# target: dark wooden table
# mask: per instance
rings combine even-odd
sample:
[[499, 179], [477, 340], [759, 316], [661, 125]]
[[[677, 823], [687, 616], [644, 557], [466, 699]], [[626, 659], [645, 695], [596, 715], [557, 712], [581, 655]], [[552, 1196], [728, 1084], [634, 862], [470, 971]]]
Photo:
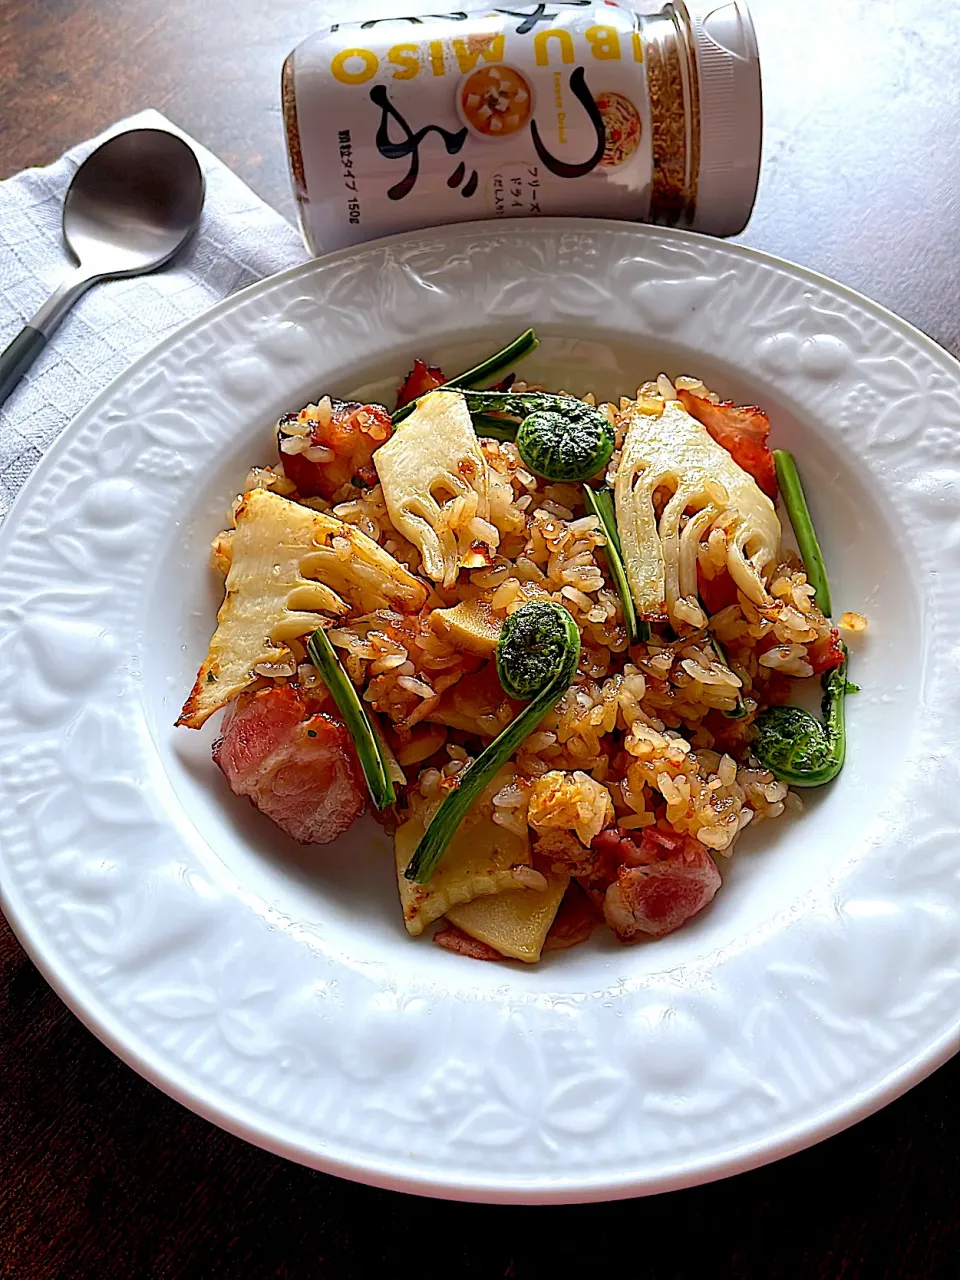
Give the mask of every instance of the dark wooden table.
[[[653, 1280], [687, 1276], [788, 1277], [956, 1277], [960, 1271], [960, 1066], [956, 1059], [886, 1110], [832, 1140], [780, 1163], [712, 1186], [640, 1201], [566, 1209], [524, 1210], [443, 1204], [362, 1188], [296, 1167], [249, 1147], [181, 1109], [113, 1058], [58, 1002], [0, 919], [0, 1276], [1, 1280], [202, 1277], [381, 1277], [418, 1265], [431, 1278], [572, 1276], [611, 1267]], [[765, 73], [766, 149], [760, 197], [744, 241], [801, 262], [864, 290], [960, 355], [960, 4], [946, 0], [753, 0]], [[331, 7], [281, 0], [0, 0], [0, 176], [53, 159], [69, 145], [146, 106], [155, 106], [219, 154], [269, 202], [291, 214], [278, 101], [282, 58], [301, 38], [330, 19]], [[348, 9], [365, 17], [374, 4]]]

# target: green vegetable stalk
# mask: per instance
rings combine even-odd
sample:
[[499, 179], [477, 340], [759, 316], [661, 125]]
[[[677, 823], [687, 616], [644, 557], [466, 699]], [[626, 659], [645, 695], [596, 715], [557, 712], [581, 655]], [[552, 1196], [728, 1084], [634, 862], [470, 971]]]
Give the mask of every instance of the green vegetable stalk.
[[491, 412], [517, 421], [516, 440], [519, 453], [525, 464], [535, 474], [555, 482], [585, 481], [604, 469], [612, 456], [615, 443], [614, 428], [601, 411], [573, 397], [537, 392], [486, 392], [466, 391], [465, 400], [471, 415], [483, 415], [486, 423]]
[[447, 795], [420, 841], [405, 872], [406, 878], [426, 885], [468, 811], [495, 774], [506, 763], [568, 689], [576, 672], [580, 651], [580, 633], [568, 611], [552, 601], [530, 601], [507, 618], [503, 625], [497, 647], [496, 664], [501, 683], [508, 696], [530, 703], [460, 776], [458, 786]]
[[[821, 676], [823, 695], [821, 707], [822, 722], [805, 710], [792, 706], [772, 706], [760, 714], [755, 723], [756, 735], [753, 750], [761, 764], [782, 781], [794, 787], [817, 787], [833, 780], [843, 768], [846, 744], [845, 721], [845, 696], [859, 690], [847, 680], [848, 650], [842, 644], [842, 661]], [[827, 618], [832, 612], [829, 584], [822, 554], [810, 516], [794, 459], [788, 452], [778, 450], [773, 453], [778, 482], [797, 540], [809, 584], [814, 588], [816, 603]]]
[[847, 682], [847, 649], [843, 646], [843, 660], [839, 665], [824, 673], [821, 679], [823, 694], [821, 710], [822, 722], [805, 710], [791, 706], [775, 706], [763, 711], [756, 721], [757, 737], [752, 749], [762, 765], [782, 781], [794, 787], [817, 787], [837, 777], [844, 763], [846, 738], [845, 731], [844, 702], [846, 693], [856, 689]]
[[396, 796], [380, 741], [352, 682], [344, 669], [323, 629], [317, 629], [307, 642], [308, 654], [334, 700], [353, 739], [371, 797], [378, 810], [382, 810], [395, 802]]
[[489, 414], [477, 412], [471, 415], [472, 420], [476, 434], [481, 437], [487, 437], [501, 441], [515, 442], [517, 433], [517, 424], [505, 418], [493, 416]]
[[795, 462], [791, 453], [776, 449], [773, 454], [777, 478], [786, 509], [794, 531], [809, 583], [814, 589], [816, 603], [827, 618], [832, 614], [832, 608], [829, 584], [822, 554], [814, 529]]
[[614, 497], [607, 485], [597, 490], [584, 483], [583, 489], [585, 506], [589, 513], [599, 517], [602, 530], [607, 540], [605, 550], [608, 563], [621, 603], [621, 607], [630, 645], [650, 639], [650, 624], [638, 618], [623, 563], [621, 547], [616, 522]]
[[[722, 712], [727, 719], [742, 719], [747, 715], [748, 710], [742, 693], [738, 693], [735, 710]], [[727, 668], [732, 670], [723, 647], [715, 637], [711, 636], [710, 641], [720, 663]]]
[[[442, 384], [437, 390], [445, 390], [471, 388], [494, 379], [509, 370], [512, 366], [535, 350], [540, 345], [532, 328], [527, 330], [505, 347], [477, 365]], [[414, 401], [396, 410], [391, 416], [394, 426], [403, 421], [415, 408], [418, 401]]]

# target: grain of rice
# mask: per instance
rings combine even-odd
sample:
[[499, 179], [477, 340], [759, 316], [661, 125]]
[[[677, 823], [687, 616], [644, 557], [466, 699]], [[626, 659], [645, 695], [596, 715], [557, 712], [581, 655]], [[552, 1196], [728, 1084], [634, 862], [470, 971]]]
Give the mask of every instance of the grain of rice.
[[421, 698], [430, 698], [434, 696], [434, 690], [427, 684], [411, 676], [403, 675], [398, 678], [398, 685], [407, 691], [415, 694]]
[[786, 670], [798, 660], [803, 658], [805, 651], [802, 645], [794, 643], [777, 646], [762, 654], [759, 659], [760, 665], [779, 670]]
[[506, 609], [517, 597], [520, 591], [520, 582], [515, 578], [508, 578], [498, 587], [491, 598], [491, 607], [496, 610]]
[[290, 658], [285, 660], [281, 659], [274, 662], [262, 662], [254, 665], [253, 671], [256, 675], [266, 678], [281, 678], [294, 676], [296, 672], [296, 663]]
[[706, 625], [706, 618], [698, 603], [690, 598], [681, 597], [674, 604], [671, 611], [675, 619], [697, 629], [701, 628]]
[[[575, 566], [561, 571], [560, 580], [566, 584], [574, 587], [582, 593], [600, 590], [603, 584], [603, 579], [599, 569], [592, 566], [588, 567]], [[592, 607], [592, 600], [589, 607]]]
[[296, 673], [296, 678], [301, 687], [306, 690], [312, 690], [322, 685], [323, 683], [322, 679], [312, 664], [302, 664], [298, 666]]
[[520, 866], [514, 869], [514, 877], [519, 886], [543, 892], [547, 887], [547, 881], [543, 874], [528, 866]]
[[388, 655], [375, 659], [371, 664], [370, 671], [371, 676], [379, 675], [396, 669], [403, 665], [407, 660], [405, 650], [403, 653]]
[[419, 788], [423, 795], [427, 798], [435, 797], [439, 792], [439, 786], [441, 778], [440, 772], [435, 768], [430, 767], [421, 774], [419, 780]]
[[471, 578], [472, 583], [476, 586], [483, 588], [488, 588], [497, 586], [510, 576], [511, 570], [509, 563], [497, 563], [493, 567], [474, 571]]
[[496, 793], [493, 798], [493, 805], [506, 809], [515, 809], [526, 806], [529, 796], [529, 789], [525, 786], [521, 786], [515, 783], [511, 783]]
[[335, 456], [333, 450], [321, 445], [312, 445], [302, 450], [303, 456], [309, 461], [314, 463], [323, 464], [331, 462]]
[[493, 547], [498, 546], [500, 534], [498, 529], [488, 521], [478, 517], [473, 517], [468, 524], [468, 532], [471, 537], [486, 543]]
[[859, 613], [851, 612], [845, 612], [840, 616], [839, 625], [841, 629], [846, 630], [852, 633], [861, 633], [867, 629], [868, 622], [865, 616]]
[[324, 396], [316, 406], [312, 406], [315, 410], [316, 421], [325, 427], [330, 425], [333, 417], [333, 408], [330, 396]]
[[436, 656], [428, 654], [424, 654], [421, 659], [421, 665], [426, 669], [430, 671], [437, 671], [446, 670], [461, 663], [461, 657], [456, 653], [452, 653], [441, 656]]
[[546, 500], [540, 506], [539, 511], [555, 517], [560, 520], [569, 521], [573, 520], [573, 514], [571, 510], [552, 501]]
[[525, 556], [519, 556], [516, 562], [514, 573], [523, 582], [543, 583], [546, 579], [542, 569], [532, 560]]
[[424, 697], [418, 706], [403, 720], [399, 722], [398, 728], [410, 729], [421, 722], [435, 711], [440, 701], [440, 696], [437, 692], [431, 697]]
[[593, 606], [593, 601], [581, 591], [569, 585], [565, 585], [561, 590], [561, 595], [578, 605], [582, 610], [589, 611]]
[[578, 536], [583, 533], [598, 532], [602, 532], [600, 518], [592, 515], [588, 515], [571, 521], [568, 527], [568, 532], [573, 535]]

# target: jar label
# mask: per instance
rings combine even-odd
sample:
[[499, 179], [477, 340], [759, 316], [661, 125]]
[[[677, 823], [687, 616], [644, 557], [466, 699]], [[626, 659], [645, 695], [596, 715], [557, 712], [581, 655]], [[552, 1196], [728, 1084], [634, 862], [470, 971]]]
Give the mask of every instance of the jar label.
[[560, 0], [517, 9], [378, 20], [335, 27], [306, 41], [294, 54], [294, 87], [304, 190], [299, 194], [304, 231], [314, 251], [329, 250], [406, 229], [464, 220], [544, 214], [572, 214], [643, 219], [649, 208], [651, 164], [649, 109], [637, 15], [608, 0]]

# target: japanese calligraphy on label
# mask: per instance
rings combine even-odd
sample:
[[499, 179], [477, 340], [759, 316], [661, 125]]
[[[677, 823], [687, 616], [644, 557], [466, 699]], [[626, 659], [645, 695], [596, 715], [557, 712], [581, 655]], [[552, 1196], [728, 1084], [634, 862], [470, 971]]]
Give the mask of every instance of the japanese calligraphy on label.
[[476, 14], [461, 12], [342, 25], [311, 38], [297, 49], [285, 69], [285, 110], [301, 219], [308, 242], [317, 253], [402, 230], [476, 218], [571, 214], [644, 219], [649, 205], [651, 172], [649, 107], [637, 15], [608, 0], [559, 0]]

